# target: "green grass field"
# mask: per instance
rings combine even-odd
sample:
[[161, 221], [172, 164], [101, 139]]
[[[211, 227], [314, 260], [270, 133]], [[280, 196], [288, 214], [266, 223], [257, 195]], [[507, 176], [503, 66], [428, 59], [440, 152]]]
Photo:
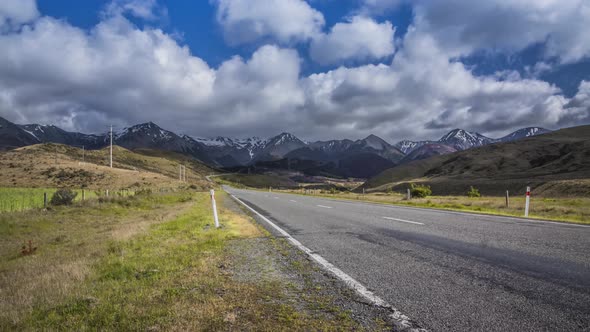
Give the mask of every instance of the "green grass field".
[[[52, 188], [14, 188], [0, 187], [0, 213], [7, 212], [21, 212], [32, 209], [39, 209], [44, 207], [44, 193], [47, 193], [48, 205], [53, 193], [58, 189]], [[84, 198], [87, 200], [95, 199], [101, 195], [105, 195], [105, 192], [103, 192], [92, 190], [84, 190]], [[110, 195], [121, 196], [127, 196], [132, 195], [135, 193], [129, 190], [121, 191], [115, 191], [110, 192]], [[81, 202], [83, 197], [81, 189], [76, 189], [77, 195], [75, 199], [76, 202]]]

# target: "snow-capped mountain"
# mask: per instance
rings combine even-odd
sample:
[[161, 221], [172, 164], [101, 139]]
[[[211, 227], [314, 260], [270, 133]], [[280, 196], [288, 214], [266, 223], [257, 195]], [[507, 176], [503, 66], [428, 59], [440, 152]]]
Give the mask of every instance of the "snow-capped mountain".
[[223, 137], [219, 136], [214, 138], [194, 138], [194, 140], [206, 146], [211, 147], [229, 147], [239, 149], [253, 149], [264, 146], [268, 140], [257, 137], [246, 138], [240, 139]]
[[113, 139], [116, 144], [129, 149], [135, 149], [144, 148], [168, 150], [170, 151], [192, 153], [195, 149], [195, 145], [191, 142], [170, 131], [163, 129], [154, 123], [153, 122], [149, 122], [125, 128], [124, 129], [113, 134]]
[[413, 161], [418, 160], [426, 159], [434, 156], [452, 153], [457, 152], [457, 149], [451, 146], [439, 143], [434, 142], [425, 144], [424, 144], [414, 149], [403, 158], [402, 162], [404, 163]]
[[[377, 136], [373, 135], [354, 141], [348, 139], [312, 142], [308, 143], [289, 133], [283, 133], [267, 139], [255, 137], [238, 139], [225, 137], [205, 138], [194, 138], [187, 135], [178, 135], [171, 131], [163, 129], [151, 121], [126, 128], [113, 134], [114, 144], [130, 149], [157, 149], [187, 154], [213, 166], [228, 167], [254, 165], [259, 162], [274, 161], [286, 158], [304, 161], [310, 161], [312, 165], [331, 163], [332, 171], [348, 164], [346, 175], [355, 173], [362, 164], [369, 168], [368, 163], [378, 163], [385, 168], [389, 162], [393, 165], [494, 143], [512, 141], [549, 132], [545, 129], [537, 127], [522, 128], [500, 139], [493, 139], [477, 133], [459, 129], [452, 130], [438, 141], [400, 141], [394, 146]], [[93, 149], [103, 148], [109, 144], [109, 133], [94, 135], [64, 131], [58, 127], [34, 124], [26, 125], [16, 125], [0, 117], [0, 149], [12, 148], [40, 143], [52, 142]]]
[[307, 144], [295, 136], [289, 133], [282, 133], [278, 135], [267, 140], [259, 154], [253, 159], [258, 160], [270, 160], [282, 158], [290, 152], [298, 149], [307, 146]]
[[328, 154], [340, 153], [350, 148], [355, 142], [351, 140], [346, 139], [342, 140], [319, 141], [308, 143], [310, 149], [317, 150], [324, 152]]
[[458, 150], [464, 150], [476, 147], [478, 147], [497, 142], [497, 140], [487, 137], [475, 132], [469, 132], [465, 130], [461, 129], [455, 129], [450, 132], [442, 137], [438, 142], [444, 144], [451, 146]]
[[19, 126], [24, 130], [30, 134], [40, 142], [50, 142], [69, 145], [83, 146], [89, 149], [93, 149], [101, 147], [105, 141], [105, 137], [100, 135], [91, 135], [74, 132], [68, 132], [54, 125], [46, 125], [31, 124]]
[[241, 166], [252, 164], [258, 161], [266, 161], [280, 159], [284, 157], [287, 153], [308, 145], [295, 136], [289, 133], [282, 133], [278, 135], [267, 139], [256, 137], [238, 139], [225, 137], [207, 138], [195, 138], [194, 141], [204, 146], [209, 156], [215, 161], [218, 166], [226, 167]]
[[0, 117], [0, 151], [6, 149], [11, 149], [40, 143], [39, 139], [38, 139], [31, 133], [22, 128], [22, 127]]
[[354, 144], [357, 146], [364, 148], [369, 148], [374, 150], [381, 151], [387, 149], [391, 147], [391, 145], [379, 137], [371, 134], [367, 137], [366, 138], [361, 140], [357, 140]]
[[286, 156], [290, 158], [295, 158], [325, 161], [335, 161], [347, 159], [354, 155], [365, 154], [373, 154], [390, 161], [396, 163], [403, 159], [404, 154], [398, 149], [379, 137], [374, 135], [354, 141], [348, 140], [343, 140], [321, 141], [310, 143], [306, 146], [300, 149], [289, 152]]
[[426, 144], [431, 144], [436, 142], [432, 141], [417, 141], [403, 140], [393, 145], [401, 151], [406, 155]]
[[214, 138], [195, 138], [195, 141], [204, 146], [208, 154], [215, 162], [219, 166], [226, 167], [241, 166], [249, 164], [253, 162], [254, 158], [260, 154], [268, 142], [268, 140], [256, 137], [239, 139], [223, 137], [218, 137]]
[[516, 131], [504, 137], [499, 139], [499, 141], [504, 142], [508, 142], [517, 140], [529, 137], [550, 133], [551, 131], [543, 128], [537, 127], [530, 127], [526, 128], [523, 128]]

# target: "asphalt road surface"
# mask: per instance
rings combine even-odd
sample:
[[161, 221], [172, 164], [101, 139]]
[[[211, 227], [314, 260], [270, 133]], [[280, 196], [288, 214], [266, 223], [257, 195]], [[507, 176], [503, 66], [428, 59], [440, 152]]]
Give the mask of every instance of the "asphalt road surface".
[[590, 227], [548, 222], [381, 205], [287, 194], [252, 191], [226, 188], [230, 192], [279, 226], [300, 242], [352, 277], [423, 327], [432, 331], [590, 331]]

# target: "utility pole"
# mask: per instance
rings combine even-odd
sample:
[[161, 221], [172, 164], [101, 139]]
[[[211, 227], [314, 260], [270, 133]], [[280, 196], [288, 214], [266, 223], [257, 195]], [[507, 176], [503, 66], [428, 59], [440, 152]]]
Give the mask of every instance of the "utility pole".
[[114, 167], [113, 166], [113, 156], [112, 158], [113, 150], [113, 127], [111, 124], [110, 131], [110, 168]]
[[82, 146], [83, 150], [83, 160], [82, 162], [84, 165], [85, 161], [85, 146], [84, 145]]

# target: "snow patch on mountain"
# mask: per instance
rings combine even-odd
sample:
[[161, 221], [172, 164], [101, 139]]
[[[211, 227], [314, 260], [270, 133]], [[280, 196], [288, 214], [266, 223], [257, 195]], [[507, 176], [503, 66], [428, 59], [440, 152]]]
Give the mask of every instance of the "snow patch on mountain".
[[489, 138], [478, 133], [474, 132], [469, 132], [462, 129], [455, 129], [450, 132], [444, 136], [439, 140], [439, 143], [447, 144], [459, 150], [464, 150], [489, 144], [497, 142], [497, 140]]
[[500, 141], [504, 142], [508, 142], [521, 139], [524, 138], [531, 137], [544, 134], [551, 132], [551, 131], [544, 128], [536, 127], [529, 127], [527, 128], [523, 128], [516, 131], [500, 139]]
[[400, 150], [405, 154], [409, 154], [415, 150], [427, 144], [431, 144], [435, 142], [431, 141], [415, 141], [403, 140], [393, 145]]
[[36, 139], [40, 141], [40, 140], [35, 134], [33, 131], [29, 131], [29, 130], [23, 128], [23, 130], [32, 136]]

